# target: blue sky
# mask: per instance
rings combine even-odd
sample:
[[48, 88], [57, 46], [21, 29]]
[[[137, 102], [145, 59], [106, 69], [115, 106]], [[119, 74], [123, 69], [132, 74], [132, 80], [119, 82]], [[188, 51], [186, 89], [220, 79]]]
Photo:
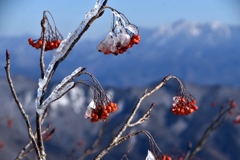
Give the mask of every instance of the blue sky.
[[[174, 22], [181, 19], [204, 23], [214, 21], [219, 21], [233, 25], [240, 25], [240, 0], [163, 0], [109, 0], [108, 5], [113, 7], [125, 14], [132, 23], [140, 27], [145, 27], [149, 28], [156, 27], [162, 24]], [[1, 22], [0, 27], [0, 36], [10, 36], [28, 34], [32, 34], [38, 36], [40, 35], [40, 21], [44, 10], [49, 10], [54, 17], [58, 28], [65, 38], [68, 33], [74, 31], [78, 26], [83, 18], [85, 13], [89, 11], [95, 4], [95, 0], [71, 0], [67, 1], [51, 0], [2, 0], [0, 3], [0, 18]], [[111, 19], [112, 17], [110, 11], [107, 11], [104, 16], [97, 20], [92, 26], [87, 34], [84, 38], [88, 37], [93, 38], [101, 36], [108, 32], [111, 24]]]

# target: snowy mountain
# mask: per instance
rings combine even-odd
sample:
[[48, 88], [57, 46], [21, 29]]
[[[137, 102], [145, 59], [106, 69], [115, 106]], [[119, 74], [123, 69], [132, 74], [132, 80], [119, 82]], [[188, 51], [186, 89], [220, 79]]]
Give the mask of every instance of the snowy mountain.
[[[45, 128], [48, 124], [57, 129], [51, 139], [45, 143], [48, 159], [70, 159], [77, 159], [93, 142], [97, 136], [98, 131], [102, 128], [104, 124], [108, 124], [108, 127], [101, 143], [101, 147], [105, 147], [111, 139], [113, 129], [117, 130], [126, 119], [128, 115], [132, 110], [134, 105], [139, 97], [144, 93], [145, 87], [139, 87], [129, 88], [104, 87], [106, 91], [110, 92], [113, 97], [115, 102], [119, 104], [120, 110], [110, 116], [107, 122], [91, 123], [88, 119], [84, 119], [84, 113], [91, 97], [88, 89], [82, 86], [78, 86], [71, 91], [61, 99], [53, 103], [50, 107], [49, 114], [45, 122]], [[156, 104], [149, 120], [140, 126], [128, 132], [132, 132], [138, 129], [144, 129], [149, 131], [155, 139], [161, 150], [172, 156], [179, 156], [187, 150], [186, 146], [189, 141], [196, 145], [196, 144], [206, 128], [216, 116], [219, 111], [219, 107], [212, 107], [210, 103], [214, 102], [219, 105], [227, 105], [229, 99], [233, 99], [240, 105], [240, 90], [235, 88], [221, 86], [217, 85], [209, 86], [203, 86], [185, 83], [186, 89], [195, 96], [198, 102], [199, 110], [195, 113], [185, 117], [172, 115], [170, 109], [172, 101], [172, 97], [176, 94], [178, 87], [174, 81], [169, 81], [165, 87], [144, 101], [137, 115], [139, 118], [154, 101]], [[13, 159], [16, 155], [28, 141], [27, 129], [23, 120], [11, 96], [6, 79], [0, 79], [0, 118], [0, 143], [5, 145], [0, 151], [0, 159]], [[238, 150], [240, 146], [239, 142], [239, 138], [240, 129], [238, 125], [233, 125], [231, 118], [213, 135], [206, 144], [203, 150], [196, 155], [201, 159], [219, 159], [224, 160], [237, 159], [240, 155]], [[120, 159], [126, 153], [128, 148], [133, 146], [128, 156], [129, 159], [145, 159], [149, 145], [147, 138], [143, 134], [136, 137], [120, 145], [109, 153], [104, 159]], [[37, 83], [31, 80], [21, 77], [14, 77], [13, 81], [20, 99], [26, 111], [30, 116], [31, 123], [34, 124], [35, 106], [35, 102]], [[12, 127], [8, 126], [8, 119], [12, 120]], [[149, 89], [153, 87], [155, 83], [148, 85]], [[57, 84], [52, 83], [52, 87]], [[92, 159], [92, 156], [86, 159]]]
[[[78, 43], [64, 63], [62, 63], [56, 73], [55, 80], [59, 80], [79, 66], [87, 67], [87, 70], [95, 75], [103, 85], [126, 86], [143, 86], [148, 84], [171, 73], [171, 74], [176, 75], [185, 81], [201, 84], [222, 84], [232, 86], [240, 86], [239, 79], [240, 81], [240, 26], [232, 26], [216, 22], [202, 24], [194, 22], [182, 20], [171, 24], [165, 24], [161, 25], [157, 28], [149, 29], [140, 28], [141, 41], [139, 45], [135, 46], [126, 53], [118, 56], [110, 55], [104, 55], [96, 50], [96, 46], [104, 37], [94, 40], [83, 40]], [[39, 51], [29, 46], [26, 40], [30, 37], [37, 39], [39, 37], [33, 37], [29, 35], [18, 37], [0, 37], [0, 47], [2, 54], [0, 54], [0, 63], [3, 67], [5, 63], [5, 49], [10, 50], [12, 61], [12, 68], [13, 74], [18, 74], [33, 78], [38, 80], [39, 74]], [[49, 62], [53, 53], [46, 53], [46, 61]], [[5, 72], [0, 72], [0, 76], [4, 76]]]

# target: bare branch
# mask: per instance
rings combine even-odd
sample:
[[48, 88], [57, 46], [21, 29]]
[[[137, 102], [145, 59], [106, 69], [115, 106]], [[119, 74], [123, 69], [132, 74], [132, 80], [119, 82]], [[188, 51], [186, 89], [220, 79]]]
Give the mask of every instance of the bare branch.
[[[28, 148], [31, 146], [32, 143], [31, 139], [19, 153], [16, 159], [21, 159], [27, 156], [28, 154], [34, 150], [34, 148], [30, 147], [32, 148]], [[54, 133], [55, 129], [56, 128], [52, 129], [52, 130], [48, 136], [43, 139], [44, 141], [50, 136]], [[50, 129], [50, 125], [48, 125], [48, 127], [42, 132], [42, 136], [44, 134]], [[36, 132], [35, 134], [35, 138], [37, 136]]]
[[150, 107], [147, 112], [142, 116], [144, 117], [142, 117], [137, 121], [134, 123], [128, 125], [128, 127], [133, 127], [144, 122], [150, 118], [150, 113], [153, 108], [155, 105], [155, 103], [152, 103]]
[[[71, 35], [66, 39], [67, 43], [67, 45], [65, 44], [61, 44], [57, 51], [54, 54], [54, 56], [47, 69], [44, 76], [44, 80], [46, 81], [42, 88], [39, 90], [41, 90], [41, 94], [39, 95], [39, 99], [42, 100], [45, 94], [47, 87], [49, 84], [51, 80], [54, 73], [55, 73], [56, 69], [61, 62], [67, 57], [72, 49], [85, 32], [86, 32], [92, 23], [93, 22], [102, 15], [104, 8], [108, 0], [104, 0], [102, 5], [98, 8], [97, 13], [88, 19], [85, 18], [81, 23], [79, 26], [72, 35]], [[95, 7], [99, 1], [97, 0]], [[93, 10], [96, 8], [92, 9]], [[88, 16], [90, 15], [85, 15]]]
[[41, 78], [42, 78], [44, 77], [45, 71], [44, 54], [44, 53], [46, 42], [45, 44], [46, 40], [46, 22], [47, 24], [46, 19], [45, 10], [43, 13], [43, 19], [41, 20], [42, 34], [43, 38], [42, 36], [42, 42], [43, 42], [42, 44], [40, 58], [40, 62]]
[[36, 130], [37, 136], [37, 141], [39, 148], [41, 156], [42, 159], [44, 160], [46, 159], [46, 155], [43, 141], [42, 134], [42, 130], [41, 119], [42, 115], [39, 115], [37, 112], [36, 115], [36, 126], [37, 132]]
[[196, 147], [192, 150], [191, 151], [192, 147], [190, 146], [188, 147], [188, 151], [184, 159], [185, 160], [189, 160], [193, 158], [196, 154], [198, 152], [201, 150], [211, 135], [225, 123], [229, 116], [228, 113], [234, 108], [230, 106], [231, 107], [226, 108], [225, 110], [221, 110], [221, 111], [217, 117], [204, 132]]
[[17, 105], [20, 112], [21, 112], [22, 116], [23, 117], [25, 121], [27, 126], [28, 132], [29, 137], [34, 145], [35, 150], [38, 157], [40, 160], [40, 152], [37, 144], [33, 134], [32, 129], [28, 116], [23, 108], [23, 107], [18, 98], [15, 90], [14, 87], [11, 77], [10, 72], [10, 54], [7, 49], [6, 52], [6, 64], [5, 69], [6, 73], [9, 86], [12, 94]]
[[[124, 132], [125, 132], [128, 127], [133, 125], [131, 122], [136, 113], [140, 106], [143, 100], [148, 97], [152, 94], [157, 91], [165, 85], [167, 81], [171, 79], [171, 78], [175, 78], [176, 80], [176, 77], [171, 75], [168, 75], [157, 85], [151, 90], [147, 92], [147, 90], [145, 90], [144, 94], [142, 96], [137, 102], [132, 112], [128, 118], [125, 123], [114, 138], [113, 139], [107, 147], [108, 148], [104, 149], [98, 156], [94, 158], [97, 160], [101, 159], [104, 155], [108, 153], [109, 150], [121, 143], [122, 140], [125, 141], [125, 138], [127, 139], [131, 137], [122, 137], [121, 137]], [[149, 110], [151, 111], [153, 105], [152, 105]], [[147, 115], [148, 115], [148, 111], [146, 114]]]
[[103, 128], [99, 131], [98, 136], [91, 147], [85, 151], [83, 155], [79, 158], [79, 160], [83, 160], [88, 156], [92, 154], [97, 152], [100, 148], [99, 149], [100, 145], [100, 142], [102, 139], [105, 132], [107, 128], [107, 127], [106, 123]]

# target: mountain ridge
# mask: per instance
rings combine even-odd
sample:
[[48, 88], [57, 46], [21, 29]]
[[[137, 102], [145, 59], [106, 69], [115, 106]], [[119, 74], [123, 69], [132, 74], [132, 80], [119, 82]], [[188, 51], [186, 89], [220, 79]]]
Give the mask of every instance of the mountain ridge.
[[[139, 45], [135, 46], [122, 55], [117, 56], [111, 55], [106, 56], [96, 50], [96, 46], [104, 37], [94, 40], [83, 40], [78, 43], [64, 62], [59, 67], [54, 78], [58, 80], [70, 73], [80, 65], [96, 76], [102, 84], [106, 85], [123, 86], [143, 86], [169, 74], [175, 75], [186, 81], [201, 84], [219, 84], [239, 87], [240, 71], [240, 26], [232, 26], [216, 22], [202, 24], [189, 21], [181, 20], [171, 24], [161, 25], [157, 28], [149, 29], [140, 28], [141, 41]], [[39, 75], [35, 74], [40, 72], [39, 66], [35, 63], [39, 61], [39, 51], [28, 45], [27, 40], [30, 36], [26, 35], [15, 38], [13, 37], [8, 38], [4, 37], [0, 37], [0, 48], [4, 53], [6, 48], [10, 51], [11, 55], [13, 74], [21, 74], [38, 79]], [[5, 63], [5, 54], [0, 54], [0, 63], [3, 67]], [[50, 63], [52, 52], [46, 52], [46, 61]], [[5, 76], [3, 71], [0, 76]]]

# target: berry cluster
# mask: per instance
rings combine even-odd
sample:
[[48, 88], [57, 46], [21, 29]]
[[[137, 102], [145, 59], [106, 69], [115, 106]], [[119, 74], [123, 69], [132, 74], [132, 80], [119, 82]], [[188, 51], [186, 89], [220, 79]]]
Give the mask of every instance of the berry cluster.
[[[43, 29], [41, 33], [40, 39], [39, 37], [38, 40], [34, 40], [31, 38], [28, 39], [28, 44], [37, 49], [38, 49], [42, 48], [43, 44], [45, 44], [45, 48], [44, 51], [53, 50], [59, 47], [59, 46], [63, 39], [63, 37], [60, 32], [59, 32], [57, 28], [54, 20], [53, 17], [49, 11], [44, 11], [44, 15], [42, 21], [41, 20], [41, 25]], [[47, 16], [46, 13], [49, 13], [51, 17], [53, 22], [54, 22], [54, 30], [51, 25], [52, 24], [50, 24]], [[43, 42], [44, 37], [45, 35], [45, 41]]]
[[198, 107], [196, 106], [196, 102], [195, 98], [194, 100], [189, 99], [185, 97], [179, 96], [175, 96], [174, 98], [173, 96], [173, 101], [174, 101], [172, 105], [174, 106], [171, 108], [171, 112], [176, 115], [187, 115], [192, 113], [197, 110], [198, 110]]
[[86, 118], [90, 118], [90, 121], [93, 122], [98, 122], [101, 118], [104, 122], [109, 116], [109, 113], [113, 113], [118, 110], [119, 110], [118, 106], [117, 104], [113, 102], [109, 102], [109, 104], [104, 106], [99, 106], [101, 105], [96, 106], [96, 108], [91, 108], [91, 111], [90, 116], [86, 116], [86, 113], [85, 116]]
[[[45, 51], [52, 50], [53, 50], [59, 47], [60, 44], [62, 40], [52, 40], [50, 41], [46, 41], [45, 44]], [[34, 40], [31, 38], [28, 39], [29, 45], [30, 45], [35, 48], [38, 49], [42, 47], [43, 43], [44, 42], [40, 39], [38, 40]]]
[[162, 155], [161, 160], [172, 160], [172, 158], [168, 156], [164, 155]]
[[114, 22], [110, 32], [109, 33], [105, 39], [98, 44], [97, 48], [99, 52], [103, 52], [105, 54], [113, 54], [115, 55], [122, 54], [125, 52], [135, 44], [139, 44], [140, 40], [140, 37], [139, 32], [137, 26], [130, 24], [126, 17], [122, 14], [114, 10], [113, 13], [113, 22]]
[[[109, 32], [108, 36], [97, 46], [97, 48], [99, 52], [103, 52], [105, 54], [115, 54], [113, 55], [123, 54], [125, 52], [135, 44], [138, 44], [140, 41], [140, 36], [138, 35], [132, 35], [132, 37], [120, 34], [117, 35], [120, 37], [122, 38], [115, 37], [113, 32]], [[123, 35], [121, 36], [118, 35]]]

